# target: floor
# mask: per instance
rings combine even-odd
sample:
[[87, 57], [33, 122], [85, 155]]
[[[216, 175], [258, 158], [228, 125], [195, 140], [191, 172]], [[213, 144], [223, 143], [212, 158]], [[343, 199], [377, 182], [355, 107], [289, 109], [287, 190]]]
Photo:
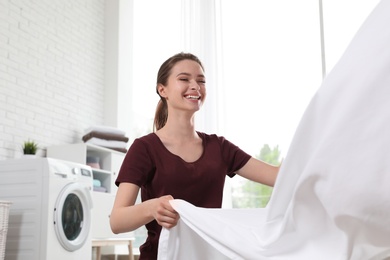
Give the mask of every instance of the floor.
[[[102, 255], [101, 258], [101, 260], [128, 260], [128, 256], [124, 255]], [[138, 257], [140, 256], [135, 255], [134, 258], [134, 260], [138, 260]]]

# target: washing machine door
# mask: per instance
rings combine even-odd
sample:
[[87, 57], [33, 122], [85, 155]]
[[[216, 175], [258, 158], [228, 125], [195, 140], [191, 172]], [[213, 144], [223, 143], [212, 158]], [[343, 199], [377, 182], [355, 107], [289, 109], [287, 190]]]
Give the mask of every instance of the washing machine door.
[[76, 251], [84, 245], [89, 235], [90, 230], [92, 201], [90, 191], [87, 186], [84, 186], [79, 183], [70, 183], [64, 187], [57, 199], [54, 211], [54, 226], [57, 237], [62, 246], [69, 251]]

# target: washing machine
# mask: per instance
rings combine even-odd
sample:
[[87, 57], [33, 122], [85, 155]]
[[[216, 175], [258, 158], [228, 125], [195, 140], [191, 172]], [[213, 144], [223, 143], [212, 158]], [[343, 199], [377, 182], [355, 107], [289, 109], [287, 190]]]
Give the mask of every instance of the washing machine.
[[12, 202], [9, 213], [8, 233], [6, 243], [5, 260], [91, 260], [92, 256], [91, 234], [90, 230], [92, 201], [91, 197], [93, 181], [92, 172], [89, 166], [51, 158], [22, 158], [0, 161], [0, 199]]

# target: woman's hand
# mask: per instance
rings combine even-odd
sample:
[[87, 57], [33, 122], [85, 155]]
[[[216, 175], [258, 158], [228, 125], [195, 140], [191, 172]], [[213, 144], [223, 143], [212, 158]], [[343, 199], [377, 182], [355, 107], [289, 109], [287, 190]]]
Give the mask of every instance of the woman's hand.
[[173, 200], [174, 198], [170, 195], [166, 195], [156, 199], [156, 205], [154, 213], [153, 211], [153, 216], [157, 223], [163, 227], [170, 229], [171, 228], [177, 225], [177, 223], [179, 219], [179, 215], [173, 208], [169, 202], [169, 200]]

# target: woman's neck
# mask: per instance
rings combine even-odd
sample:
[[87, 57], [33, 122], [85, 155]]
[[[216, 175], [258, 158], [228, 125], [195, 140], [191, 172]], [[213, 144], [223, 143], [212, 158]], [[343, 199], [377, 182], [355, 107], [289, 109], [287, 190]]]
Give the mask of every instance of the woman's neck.
[[168, 117], [167, 121], [164, 127], [159, 130], [158, 133], [159, 136], [167, 138], [175, 138], [176, 140], [183, 139], [181, 140], [195, 139], [199, 138], [199, 137], [196, 132], [194, 122], [194, 117], [189, 118], [184, 118], [173, 120]]

